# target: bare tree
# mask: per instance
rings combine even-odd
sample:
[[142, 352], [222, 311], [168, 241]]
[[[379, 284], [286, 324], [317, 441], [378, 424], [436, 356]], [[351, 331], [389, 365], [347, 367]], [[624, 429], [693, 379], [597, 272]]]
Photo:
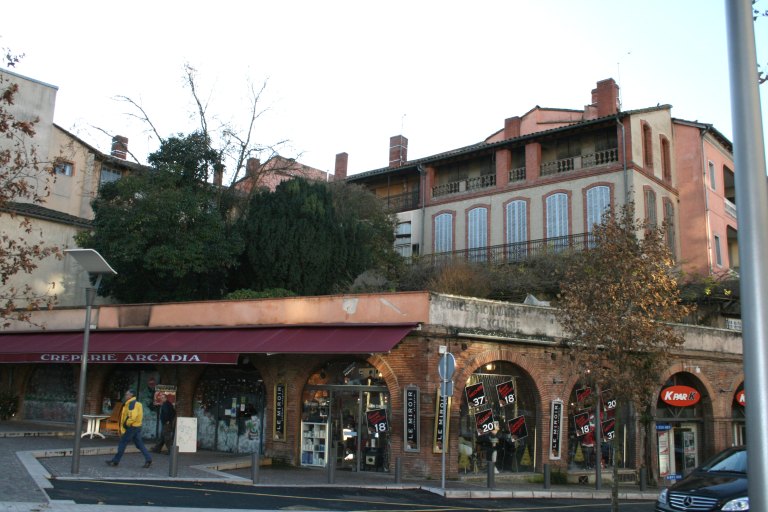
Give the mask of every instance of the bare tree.
[[[28, 284], [14, 284], [20, 274], [28, 274], [35, 270], [43, 259], [52, 256], [61, 257], [58, 247], [46, 245], [42, 240], [42, 234], [34, 225], [30, 218], [19, 214], [25, 204], [39, 205], [43, 203], [50, 192], [50, 185], [55, 179], [54, 164], [40, 160], [33, 140], [39, 119], [20, 119], [13, 114], [12, 107], [19, 91], [19, 84], [0, 76], [0, 219], [7, 228], [0, 233], [0, 324], [5, 328], [13, 321], [30, 321], [30, 311], [53, 305], [56, 296], [35, 290]], [[20, 59], [7, 50], [3, 50], [6, 66], [13, 67]]]

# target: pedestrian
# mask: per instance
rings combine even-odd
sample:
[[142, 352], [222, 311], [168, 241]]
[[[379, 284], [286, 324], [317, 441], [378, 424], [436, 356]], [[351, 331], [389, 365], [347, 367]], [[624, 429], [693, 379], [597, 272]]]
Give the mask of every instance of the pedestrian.
[[159, 413], [162, 430], [161, 435], [157, 443], [152, 449], [152, 452], [161, 453], [164, 445], [167, 447], [169, 454], [172, 448], [175, 424], [176, 413], [174, 405], [168, 398], [166, 393], [160, 393], [159, 397], [161, 401], [160, 413]]
[[137, 401], [133, 390], [127, 390], [125, 394], [123, 406], [120, 420], [119, 431], [121, 435], [118, 446], [118, 450], [114, 457], [106, 462], [109, 466], [117, 466], [120, 461], [129, 442], [132, 441], [145, 457], [145, 463], [142, 468], [149, 468], [152, 463], [152, 457], [142, 441], [141, 435], [141, 431], [143, 416], [143, 408], [141, 403]]

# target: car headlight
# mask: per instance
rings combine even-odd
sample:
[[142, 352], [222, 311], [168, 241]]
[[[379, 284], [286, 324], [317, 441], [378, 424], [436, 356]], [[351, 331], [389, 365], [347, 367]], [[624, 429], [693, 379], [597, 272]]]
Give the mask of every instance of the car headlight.
[[667, 499], [668, 490], [667, 489], [663, 489], [659, 495], [657, 499], [657, 502], [662, 503], [666, 503]]
[[749, 511], [749, 497], [743, 497], [732, 500], [726, 503], [721, 510], [724, 511]]

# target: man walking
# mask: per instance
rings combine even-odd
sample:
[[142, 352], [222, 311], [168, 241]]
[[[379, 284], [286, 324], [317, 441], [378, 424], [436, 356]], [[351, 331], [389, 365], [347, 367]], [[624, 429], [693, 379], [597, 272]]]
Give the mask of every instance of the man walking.
[[161, 453], [164, 445], [167, 447], [169, 454], [172, 448], [176, 414], [174, 406], [165, 393], [160, 393], [159, 397], [161, 401], [161, 406], [159, 414], [162, 427], [162, 432], [160, 438], [157, 443], [152, 449], [152, 452]]
[[124, 403], [122, 410], [119, 431], [121, 435], [118, 446], [118, 450], [114, 457], [106, 462], [109, 466], [117, 466], [123, 455], [128, 443], [132, 441], [137, 448], [141, 451], [146, 461], [142, 468], [149, 468], [152, 463], [152, 458], [144, 444], [141, 437], [141, 429], [143, 417], [143, 408], [141, 403], [136, 400], [135, 393], [131, 390], [127, 390], [125, 394]]

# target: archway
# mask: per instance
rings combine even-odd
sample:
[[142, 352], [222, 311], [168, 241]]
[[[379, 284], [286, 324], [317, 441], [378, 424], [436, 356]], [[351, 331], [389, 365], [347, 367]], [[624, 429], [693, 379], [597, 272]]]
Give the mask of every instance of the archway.
[[508, 361], [496, 360], [477, 367], [470, 375], [465, 384], [460, 409], [459, 432], [459, 469], [463, 472], [482, 472], [486, 466], [489, 453], [497, 472], [529, 472], [534, 470], [536, 465], [536, 445], [538, 414], [535, 385], [529, 374], [517, 365]]
[[390, 426], [389, 391], [378, 369], [365, 360], [346, 358], [328, 362], [309, 376], [302, 395], [301, 450], [301, 465], [323, 467], [330, 463], [335, 464], [338, 469], [360, 471], [388, 471], [390, 452]]

